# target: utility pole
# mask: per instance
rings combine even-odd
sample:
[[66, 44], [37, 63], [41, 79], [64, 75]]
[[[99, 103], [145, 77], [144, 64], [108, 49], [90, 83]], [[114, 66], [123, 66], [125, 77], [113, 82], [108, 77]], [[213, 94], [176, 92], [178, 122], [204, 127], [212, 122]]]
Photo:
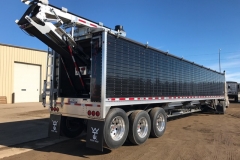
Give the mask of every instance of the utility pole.
[[221, 49], [219, 49], [219, 72], [221, 72], [221, 68], [220, 59], [220, 53]]

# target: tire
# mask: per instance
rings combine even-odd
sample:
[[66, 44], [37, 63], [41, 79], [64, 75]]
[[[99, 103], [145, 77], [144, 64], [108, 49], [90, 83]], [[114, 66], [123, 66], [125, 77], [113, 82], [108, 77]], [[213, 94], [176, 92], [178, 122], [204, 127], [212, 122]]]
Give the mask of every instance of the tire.
[[156, 108], [153, 108], [149, 114], [150, 115], [151, 123], [151, 131], [150, 133], [152, 137], [157, 138], [163, 135], [165, 131], [166, 127], [167, 119], [166, 114], [163, 108], [158, 107], [154, 107]]
[[128, 116], [127, 118], [126, 112], [121, 109], [117, 108], [113, 108], [115, 109], [111, 109], [108, 113], [105, 120], [104, 131], [103, 135], [106, 146], [111, 149], [115, 149], [123, 145], [126, 140], [128, 133], [129, 129], [129, 125]]
[[61, 131], [63, 134], [65, 136], [69, 138], [74, 138], [78, 136], [84, 131], [85, 127], [84, 123], [83, 125], [83, 120], [78, 118], [66, 117], [62, 117], [61, 122]]
[[147, 112], [142, 110], [136, 110], [130, 115], [129, 120], [129, 130], [128, 139], [134, 144], [138, 145], [144, 143], [148, 138], [150, 134], [151, 126], [151, 121], [149, 116]]

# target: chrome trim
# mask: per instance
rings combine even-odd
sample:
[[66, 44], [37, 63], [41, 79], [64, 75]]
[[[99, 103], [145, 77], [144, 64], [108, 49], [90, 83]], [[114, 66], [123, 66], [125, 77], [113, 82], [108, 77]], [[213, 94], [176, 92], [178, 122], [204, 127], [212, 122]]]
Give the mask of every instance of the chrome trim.
[[188, 99], [176, 99], [172, 100], [174, 99], [158, 100], [137, 100], [129, 101], [131, 100], [117, 101], [111, 101], [105, 102], [105, 106], [114, 106], [129, 105], [146, 104], [163, 103], [180, 102], [187, 102], [204, 100], [208, 100], [223, 99], [224, 97], [220, 98], [204, 98]]
[[106, 114], [107, 114], [106, 109], [105, 102], [106, 104], [106, 72], [107, 66], [106, 68], [107, 64], [107, 32], [106, 30], [102, 32], [102, 78], [101, 95], [101, 118], [105, 118]]

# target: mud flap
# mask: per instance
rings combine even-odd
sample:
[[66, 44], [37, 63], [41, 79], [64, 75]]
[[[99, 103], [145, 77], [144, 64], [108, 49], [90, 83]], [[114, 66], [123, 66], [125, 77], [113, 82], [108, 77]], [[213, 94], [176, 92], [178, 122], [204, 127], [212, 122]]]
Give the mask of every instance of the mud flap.
[[87, 131], [86, 147], [101, 151], [103, 151], [103, 133], [104, 125], [104, 121], [90, 120], [88, 120]]
[[60, 136], [60, 132], [61, 118], [61, 114], [50, 114], [49, 127], [48, 136], [51, 137], [55, 137], [59, 138]]
[[216, 108], [216, 112], [222, 114], [224, 114], [225, 113], [226, 107], [222, 105], [217, 105]]

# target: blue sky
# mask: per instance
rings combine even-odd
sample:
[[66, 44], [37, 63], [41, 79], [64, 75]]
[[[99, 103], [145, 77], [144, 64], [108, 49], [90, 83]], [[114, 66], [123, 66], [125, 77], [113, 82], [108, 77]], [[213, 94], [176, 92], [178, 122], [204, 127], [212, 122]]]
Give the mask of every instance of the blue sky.
[[[86, 0], [49, 0], [50, 4], [60, 7], [66, 7], [71, 12], [91, 20], [98, 22], [103, 22], [105, 26], [112, 28], [118, 24], [123, 25], [128, 38], [144, 43], [148, 42], [150, 46], [169, 52], [174, 55], [178, 56], [215, 70], [219, 71], [219, 49], [221, 49], [221, 71], [226, 70], [226, 80], [236, 81], [240, 82], [240, 0], [151, 0], [123, 0], [119, 1], [101, 0], [96, 0], [92, 1]], [[1, 8], [0, 15], [1, 28], [0, 31], [0, 43], [16, 45], [26, 47], [47, 50], [47, 46], [35, 38], [28, 36], [20, 30], [14, 21], [20, 18], [27, 8], [27, 6], [21, 3], [20, 0], [7, 1], [1, 0], [0, 3]]]

